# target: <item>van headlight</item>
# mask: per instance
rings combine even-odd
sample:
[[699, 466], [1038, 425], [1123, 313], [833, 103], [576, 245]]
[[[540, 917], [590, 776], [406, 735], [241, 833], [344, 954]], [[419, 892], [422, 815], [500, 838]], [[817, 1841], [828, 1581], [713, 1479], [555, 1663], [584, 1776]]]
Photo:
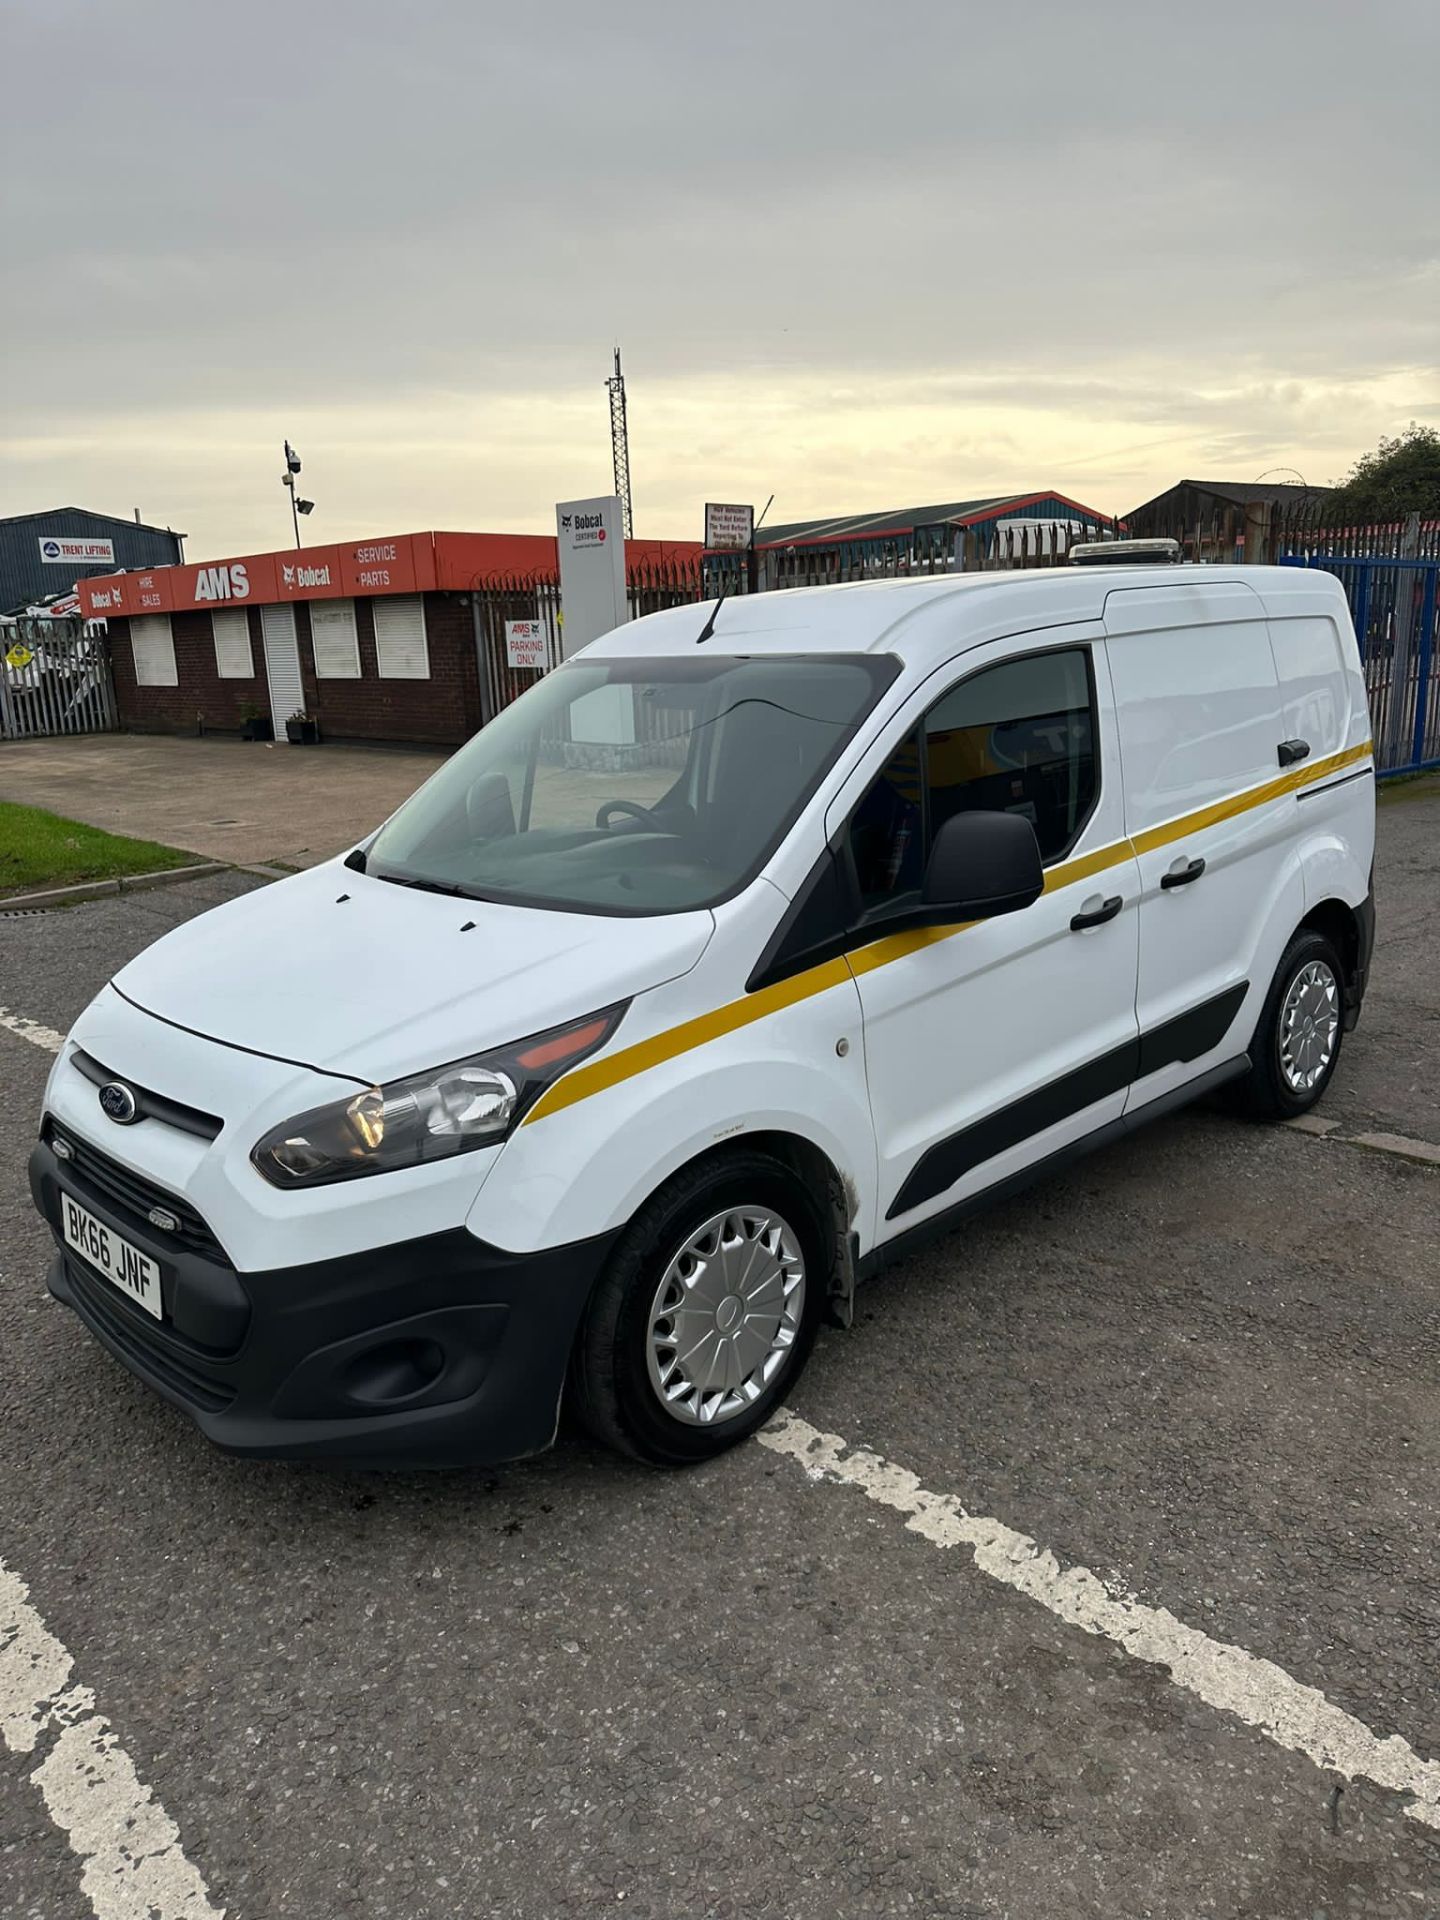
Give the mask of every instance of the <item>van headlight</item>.
[[284, 1189], [325, 1184], [421, 1164], [492, 1144], [504, 1139], [551, 1083], [610, 1040], [629, 1002], [618, 1005], [511, 1045], [436, 1068], [310, 1111], [272, 1130], [253, 1148], [252, 1163], [271, 1184]]

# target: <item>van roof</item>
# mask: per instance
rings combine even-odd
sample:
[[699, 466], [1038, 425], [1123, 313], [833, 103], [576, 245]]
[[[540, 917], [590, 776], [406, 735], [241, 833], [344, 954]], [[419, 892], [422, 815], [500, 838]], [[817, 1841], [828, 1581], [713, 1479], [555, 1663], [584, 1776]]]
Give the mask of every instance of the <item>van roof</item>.
[[[716, 654], [887, 652], [915, 665], [932, 664], [986, 640], [1037, 627], [1101, 621], [1109, 593], [1151, 587], [1196, 589], [1240, 581], [1251, 587], [1269, 613], [1285, 600], [1328, 603], [1344, 593], [1335, 577], [1301, 568], [1183, 564], [1116, 564], [891, 579], [771, 591], [725, 599], [706, 644]], [[639, 658], [689, 653], [717, 603], [711, 600], [670, 608], [615, 629], [584, 650], [594, 656]]]

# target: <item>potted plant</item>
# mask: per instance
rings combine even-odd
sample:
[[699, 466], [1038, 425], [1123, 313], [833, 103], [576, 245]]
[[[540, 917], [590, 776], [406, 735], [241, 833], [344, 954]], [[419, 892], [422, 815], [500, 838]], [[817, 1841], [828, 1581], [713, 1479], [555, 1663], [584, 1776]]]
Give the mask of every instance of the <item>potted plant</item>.
[[273, 739], [273, 728], [271, 720], [258, 705], [247, 702], [241, 706], [242, 738], [248, 741], [269, 741]]
[[318, 723], [302, 710], [298, 710], [287, 719], [286, 726], [287, 739], [291, 744], [316, 744], [318, 737]]

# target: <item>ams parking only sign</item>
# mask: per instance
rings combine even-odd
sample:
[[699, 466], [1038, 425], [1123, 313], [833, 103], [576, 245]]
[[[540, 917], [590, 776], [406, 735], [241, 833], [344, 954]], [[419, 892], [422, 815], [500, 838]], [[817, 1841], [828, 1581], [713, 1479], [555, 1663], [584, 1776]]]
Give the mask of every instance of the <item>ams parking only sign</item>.
[[541, 620], [515, 620], [505, 622], [506, 663], [512, 668], [543, 669], [547, 666], [546, 627]]

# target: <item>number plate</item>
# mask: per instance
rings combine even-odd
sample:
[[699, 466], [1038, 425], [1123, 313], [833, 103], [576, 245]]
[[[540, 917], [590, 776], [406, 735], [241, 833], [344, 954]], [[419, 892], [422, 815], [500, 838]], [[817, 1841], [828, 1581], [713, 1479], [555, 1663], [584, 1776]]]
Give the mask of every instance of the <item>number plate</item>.
[[159, 1265], [62, 1193], [64, 1240], [99, 1272], [155, 1318], [163, 1318]]

